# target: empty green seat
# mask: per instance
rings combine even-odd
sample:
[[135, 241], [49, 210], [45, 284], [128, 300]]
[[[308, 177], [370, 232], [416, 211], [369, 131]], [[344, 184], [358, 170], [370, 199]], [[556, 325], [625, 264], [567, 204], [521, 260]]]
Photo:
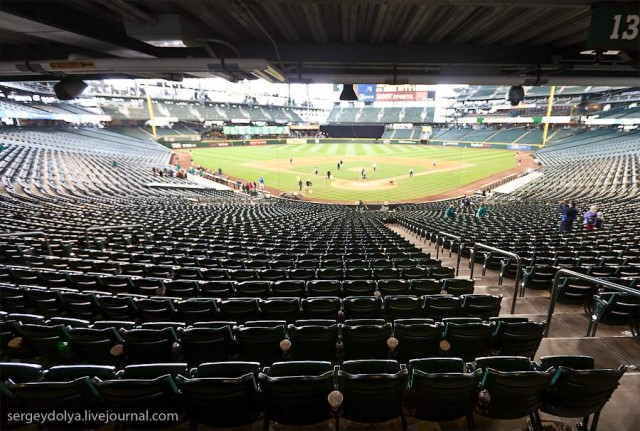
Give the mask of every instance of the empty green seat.
[[356, 360], [354, 361], [345, 361], [338, 371], [338, 390], [343, 394], [343, 400], [341, 404], [342, 412], [342, 417], [348, 420], [363, 423], [375, 423], [392, 420], [398, 417], [402, 419], [403, 430], [406, 430], [406, 421], [404, 416], [402, 403], [407, 385], [408, 377], [408, 370], [395, 361], [385, 360]]
[[327, 398], [334, 388], [334, 374], [332, 364], [328, 362], [307, 361], [299, 362], [294, 361], [274, 363], [271, 367], [260, 374], [258, 378], [264, 398], [265, 412], [264, 429], [267, 429], [270, 421], [274, 421], [284, 425], [300, 426], [315, 424], [330, 419], [332, 415], [330, 406]]

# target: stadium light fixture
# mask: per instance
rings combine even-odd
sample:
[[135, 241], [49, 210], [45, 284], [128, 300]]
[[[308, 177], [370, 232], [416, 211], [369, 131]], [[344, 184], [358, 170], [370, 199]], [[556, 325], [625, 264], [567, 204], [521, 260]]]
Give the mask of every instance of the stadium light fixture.
[[[619, 55], [621, 51], [617, 50], [607, 50], [602, 52], [602, 55]], [[579, 52], [582, 55], [590, 55], [594, 56], [598, 53], [594, 50], [587, 50]]]
[[158, 14], [154, 15], [148, 15], [142, 19], [136, 19], [136, 16], [123, 15], [125, 31], [129, 37], [139, 40], [153, 46], [161, 48], [185, 48], [191, 46], [197, 46], [196, 36], [198, 30], [197, 26], [189, 22], [184, 18], [177, 14]]
[[343, 89], [339, 97], [339, 100], [344, 101], [356, 101], [359, 99], [358, 98], [354, 90], [354, 85], [352, 84], [343, 84]]

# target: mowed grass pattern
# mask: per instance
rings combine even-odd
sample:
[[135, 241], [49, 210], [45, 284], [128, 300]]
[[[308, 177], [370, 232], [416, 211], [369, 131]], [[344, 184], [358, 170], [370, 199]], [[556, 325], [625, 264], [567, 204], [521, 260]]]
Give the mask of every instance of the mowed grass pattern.
[[[266, 185], [281, 191], [298, 191], [297, 179], [312, 180], [312, 194], [306, 193], [308, 198], [350, 202], [360, 199], [366, 202], [395, 202], [425, 198], [463, 188], [469, 184], [515, 167], [516, 161], [514, 151], [501, 150], [413, 145], [348, 144], [319, 144], [246, 146], [215, 148], [202, 148], [190, 150], [195, 164], [215, 170], [222, 168], [224, 174], [250, 181], [257, 181], [260, 176], [264, 177]], [[361, 168], [367, 170], [367, 182], [361, 179]], [[331, 171], [332, 180], [325, 179], [326, 171]], [[378, 166], [375, 173], [371, 167], [374, 163]], [[342, 159], [343, 163], [339, 171], [337, 164]], [[414, 172], [414, 177], [408, 176], [411, 168]], [[313, 173], [318, 167], [318, 176]]]

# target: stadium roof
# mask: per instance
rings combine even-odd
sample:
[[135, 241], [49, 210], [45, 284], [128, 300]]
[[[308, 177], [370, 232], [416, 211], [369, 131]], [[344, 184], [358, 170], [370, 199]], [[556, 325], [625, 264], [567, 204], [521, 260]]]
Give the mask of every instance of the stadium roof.
[[[544, 83], [567, 85], [605, 85], [640, 86], [637, 44], [629, 49], [605, 51], [597, 56], [587, 44], [594, 0], [360, 0], [45, 0], [2, 0], [0, 6], [0, 80], [55, 79], [66, 73], [88, 74], [98, 78], [119, 76], [159, 77], [179, 79], [183, 72], [188, 76], [224, 76], [234, 80], [249, 76], [296, 82], [373, 83], [457, 83], [506, 85]], [[127, 61], [52, 63], [38, 60], [87, 59], [137, 59]], [[631, 10], [638, 10], [638, 0], [620, 0]]]

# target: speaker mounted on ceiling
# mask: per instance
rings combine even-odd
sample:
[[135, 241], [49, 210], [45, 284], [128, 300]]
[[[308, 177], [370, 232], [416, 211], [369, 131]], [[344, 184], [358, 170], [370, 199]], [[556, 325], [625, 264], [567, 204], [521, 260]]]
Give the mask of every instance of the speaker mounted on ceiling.
[[80, 96], [85, 89], [87, 88], [87, 84], [79, 78], [70, 76], [64, 78], [54, 86], [54, 90], [56, 95], [59, 100], [72, 100]]

